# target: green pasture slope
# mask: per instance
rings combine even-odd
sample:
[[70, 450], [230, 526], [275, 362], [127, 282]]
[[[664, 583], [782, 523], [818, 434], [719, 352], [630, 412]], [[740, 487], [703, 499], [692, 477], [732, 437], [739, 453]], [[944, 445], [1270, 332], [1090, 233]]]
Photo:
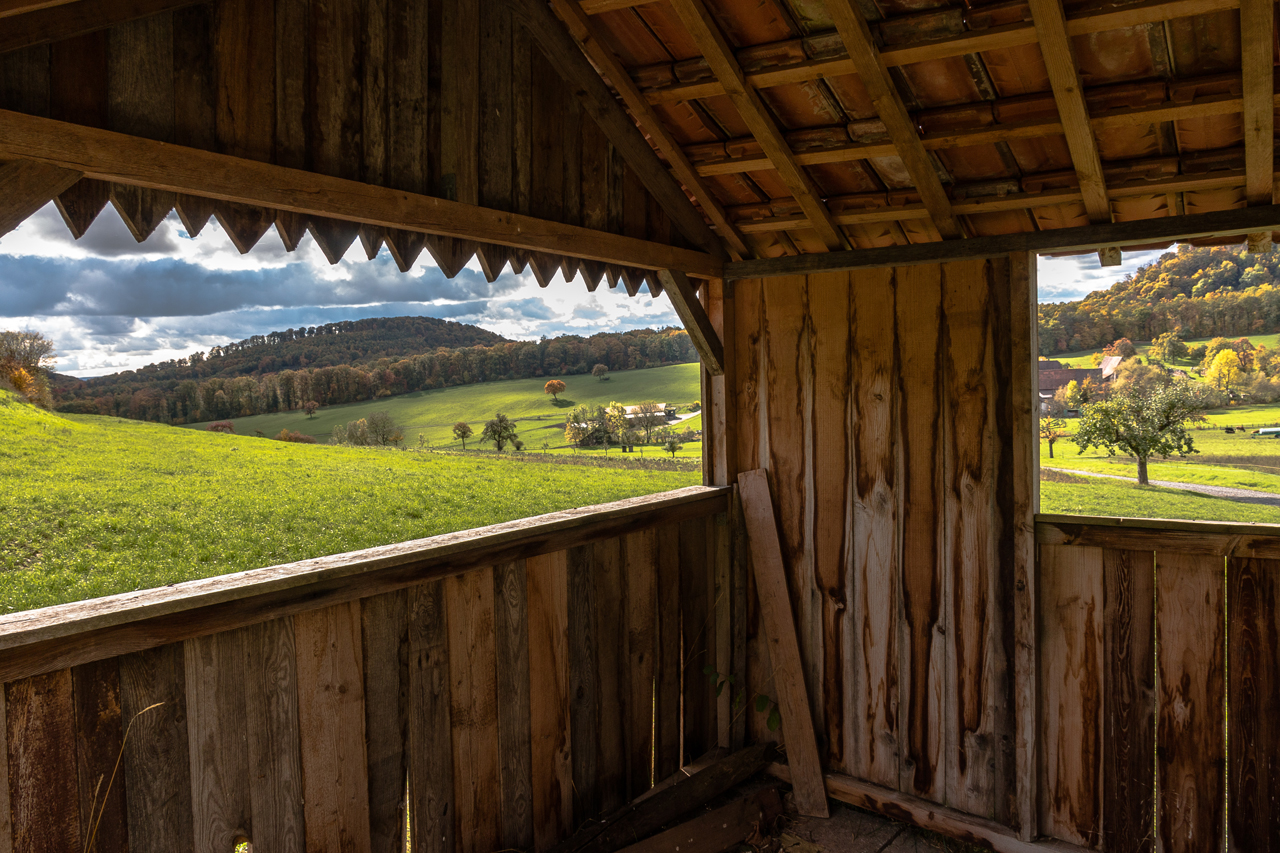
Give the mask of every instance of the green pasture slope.
[[572, 507], [601, 503], [701, 483], [701, 473], [618, 469], [509, 460], [490, 454], [467, 455], [293, 444], [242, 436], [230, 436], [97, 416], [58, 416], [29, 407], [0, 392], [0, 609], [7, 612], [140, 589], [465, 529]]
[[[649, 400], [686, 406], [701, 399], [699, 364], [691, 363], [664, 367], [613, 372], [604, 381], [585, 375], [558, 377], [568, 386], [557, 403], [542, 391], [547, 378], [507, 380], [410, 393], [382, 399], [327, 407], [309, 419], [300, 411], [231, 419], [238, 435], [253, 435], [260, 429], [268, 438], [287, 428], [327, 441], [334, 426], [363, 418], [375, 411], [387, 411], [403, 429], [406, 445], [417, 447], [419, 433], [434, 447], [461, 447], [452, 434], [452, 426], [459, 421], [471, 423], [477, 440], [485, 422], [501, 411], [518, 422], [517, 429], [528, 450], [539, 449], [543, 441], [563, 446], [563, 422], [568, 411], [578, 404], [605, 405], [614, 400], [629, 405]], [[208, 422], [189, 425], [203, 431]]]
[[[1102, 353], [1101, 349], [1047, 356], [1051, 360], [1058, 361], [1067, 367], [1086, 368], [1093, 367], [1093, 356]], [[1268, 335], [1229, 336], [1233, 340], [1246, 336], [1255, 346], [1266, 346], [1274, 349], [1280, 341], [1280, 334]], [[1137, 354], [1145, 360], [1149, 353], [1150, 343], [1135, 343]], [[1171, 363], [1171, 367], [1187, 368], [1197, 366], [1198, 362], [1183, 359]], [[1186, 343], [1190, 347], [1209, 343], [1213, 338], [1188, 339]]]

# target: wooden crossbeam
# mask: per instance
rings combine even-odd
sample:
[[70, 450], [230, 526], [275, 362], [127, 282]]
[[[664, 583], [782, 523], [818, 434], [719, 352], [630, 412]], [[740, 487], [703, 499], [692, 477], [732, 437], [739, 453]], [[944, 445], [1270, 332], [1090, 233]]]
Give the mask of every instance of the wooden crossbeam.
[[0, 0], [0, 19], [32, 12], [67, 4], [76, 0]]
[[727, 280], [763, 278], [850, 270], [997, 257], [1018, 252], [1086, 252], [1102, 247], [1134, 245], [1211, 237], [1233, 236], [1280, 229], [1280, 205], [1265, 205], [1200, 214], [1157, 218], [952, 241], [944, 241], [843, 252], [810, 254], [726, 264], [723, 277]]
[[[1036, 43], [1037, 33], [1033, 23], [1021, 22], [934, 40], [885, 47], [880, 53], [885, 66], [894, 67]], [[1068, 36], [1076, 36], [1238, 8], [1240, 0], [1175, 0], [1168, 2], [1148, 1], [1117, 10], [1095, 11], [1068, 18], [1066, 24]], [[756, 89], [858, 73], [854, 64], [847, 56], [804, 62], [782, 67], [754, 71], [747, 74], [747, 82]], [[649, 90], [644, 93], [651, 103], [668, 103], [724, 94], [724, 89], [716, 79]], [[753, 49], [766, 50], [768, 45], [760, 45]]]
[[744, 72], [702, 0], [673, 0], [672, 5], [746, 124], [804, 211], [828, 250], [838, 250], [851, 245], [833, 219], [812, 179], [796, 161], [784, 138], [781, 130], [754, 88], [747, 84]]
[[585, 14], [591, 15], [600, 14], [605, 12], [636, 7], [648, 3], [655, 2], [655, 0], [580, 0], [580, 7]]
[[507, 0], [511, 11], [539, 44], [543, 53], [573, 90], [589, 114], [681, 232], [697, 246], [712, 255], [723, 255], [720, 241], [688, 198], [683, 189], [676, 183], [651, 147], [549, 6], [541, 0]]
[[7, 234], [51, 200], [74, 185], [82, 177], [81, 173], [45, 163], [28, 160], [19, 160], [0, 166], [0, 235]]
[[1246, 196], [1249, 204], [1271, 204], [1274, 200], [1273, 158], [1274, 154], [1274, 3], [1269, 0], [1242, 0], [1240, 8], [1241, 46], [1246, 185]]
[[264, 163], [8, 111], [0, 111], [0, 159], [32, 159], [73, 170], [100, 180], [270, 208], [274, 210], [472, 240], [650, 270], [679, 269], [698, 277], [717, 278], [724, 264], [715, 256], [663, 244]]
[[951, 208], [951, 202], [943, 186], [931, 156], [925, 151], [918, 133], [880, 55], [865, 18], [850, 0], [827, 0], [827, 7], [836, 25], [837, 30], [888, 133], [938, 231], [945, 240], [965, 236]]
[[65, 39], [114, 26], [118, 24], [205, 2], [209, 0], [79, 0], [65, 3], [9, 2], [7, 14], [0, 6], [0, 18], [6, 21], [0, 29], [0, 53]]
[[609, 79], [636, 120], [648, 135], [651, 141], [666, 158], [675, 177], [695, 196], [725, 242], [735, 260], [748, 257], [752, 254], [741, 234], [730, 220], [722, 206], [699, 176], [677, 141], [659, 118], [616, 56], [600, 38], [596, 28], [576, 0], [553, 0], [554, 7], [565, 23], [571, 36], [600, 72]]
[[1059, 115], [1087, 212], [1093, 222], [1111, 222], [1111, 211], [1096, 140], [1091, 127], [1080, 78], [1066, 26], [1061, 0], [1028, 0]]
[[684, 273], [676, 270], [659, 270], [658, 276], [661, 283], [698, 353], [704, 367], [714, 376], [724, 375], [724, 348], [721, 340], [697, 295], [695, 288]]

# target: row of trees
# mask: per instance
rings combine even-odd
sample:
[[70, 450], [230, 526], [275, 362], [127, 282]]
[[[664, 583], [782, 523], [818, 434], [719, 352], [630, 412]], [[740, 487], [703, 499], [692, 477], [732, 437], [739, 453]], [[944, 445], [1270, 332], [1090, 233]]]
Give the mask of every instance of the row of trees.
[[1167, 253], [1106, 290], [1095, 291], [1079, 301], [1039, 305], [1039, 338], [1042, 355], [1095, 349], [1119, 338], [1153, 341], [1165, 333], [1179, 331], [1184, 338], [1225, 337], [1269, 333], [1280, 329], [1280, 254], [1246, 254], [1238, 248], [1200, 248], [1180, 244], [1176, 252]]
[[100, 414], [176, 424], [241, 417], [299, 409], [309, 400], [323, 406], [374, 399], [410, 392], [504, 379], [586, 374], [598, 363], [614, 370], [696, 361], [697, 356], [687, 333], [680, 328], [600, 334], [587, 339], [575, 336], [454, 349], [439, 349], [395, 360], [382, 359], [368, 365], [339, 365], [233, 377], [218, 376], [200, 381], [191, 378], [140, 382], [121, 373], [113, 384], [97, 380], [55, 387], [60, 411]]

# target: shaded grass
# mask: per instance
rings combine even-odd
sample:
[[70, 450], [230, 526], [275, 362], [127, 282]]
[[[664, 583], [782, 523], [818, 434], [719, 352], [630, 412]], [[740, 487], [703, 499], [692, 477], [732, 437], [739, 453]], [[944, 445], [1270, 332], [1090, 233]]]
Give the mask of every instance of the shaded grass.
[[697, 471], [629, 470], [512, 461], [494, 454], [462, 455], [306, 445], [202, 432], [97, 416], [58, 416], [36, 410], [0, 393], [0, 485], [0, 613], [145, 588], [449, 532], [547, 512], [669, 490], [702, 482]]
[[1143, 487], [1130, 483], [1092, 480], [1082, 483], [1041, 479], [1041, 512], [1055, 514], [1226, 521], [1230, 522], [1280, 524], [1280, 508], [1241, 503], [1180, 490], [1155, 487]]

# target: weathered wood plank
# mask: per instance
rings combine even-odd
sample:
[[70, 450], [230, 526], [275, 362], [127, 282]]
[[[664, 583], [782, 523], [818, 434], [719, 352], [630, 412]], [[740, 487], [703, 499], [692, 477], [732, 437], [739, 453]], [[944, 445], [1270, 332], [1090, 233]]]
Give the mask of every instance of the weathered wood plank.
[[677, 826], [622, 849], [621, 853], [680, 853], [687, 850], [702, 853], [731, 849], [767, 826], [783, 813], [781, 798], [776, 788], [766, 788], [711, 811], [701, 813]]
[[1230, 729], [1228, 735], [1230, 747], [1228, 849], [1273, 853], [1280, 850], [1280, 646], [1280, 564], [1276, 560], [1228, 560], [1229, 689]]
[[626, 648], [626, 603], [622, 560], [621, 539], [615, 538], [597, 541], [593, 546], [592, 568], [595, 579], [595, 628], [599, 698], [598, 716], [599, 746], [598, 782], [600, 792], [600, 806], [602, 814], [611, 814], [628, 801], [628, 756], [625, 737], [625, 712], [629, 684]]
[[682, 662], [681, 650], [680, 565], [681, 561], [679, 525], [668, 524], [657, 528], [657, 613], [656, 617], [657, 647], [654, 707], [655, 729], [654, 781], [662, 780], [677, 772], [681, 764], [681, 746], [682, 718], [680, 706]]
[[12, 811], [13, 848], [18, 851], [35, 850], [53, 853], [75, 853], [81, 849], [81, 825], [76, 760], [76, 732], [71, 670], [62, 671], [5, 684], [9, 800]]
[[724, 372], [724, 345], [702, 305], [698, 300], [694, 289], [685, 273], [675, 270], [659, 270], [658, 275], [663, 287], [696, 349], [703, 365], [713, 376], [721, 376]]
[[790, 607], [786, 571], [777, 537], [777, 530], [767, 474], [762, 470], [740, 474], [739, 484], [758, 592], [761, 616], [767, 640], [787, 747], [789, 765], [793, 770], [796, 804], [801, 814], [826, 817], [828, 813], [808, 694], [804, 683], [794, 620]]
[[705, 519], [689, 519], [679, 525], [680, 612], [681, 628], [683, 739], [682, 763], [689, 763], [713, 747], [712, 690], [706, 668], [714, 665], [709, 635], [713, 628], [714, 612], [711, 608], [709, 566], [707, 558], [707, 525]]
[[946, 698], [944, 580], [946, 547], [942, 508], [943, 478], [942, 351], [941, 273], [937, 267], [920, 266], [897, 269], [896, 334], [899, 344], [899, 417], [902, 461], [902, 614], [900, 626], [899, 739], [901, 752], [899, 782], [894, 788], [940, 803], [944, 795], [943, 732], [943, 706]]
[[1173, 853], [1223, 847], [1225, 801], [1221, 768], [1225, 759], [1224, 724], [1224, 560], [1219, 557], [1205, 557], [1162, 551], [1155, 555], [1159, 681], [1158, 756], [1159, 800], [1158, 848]]
[[190, 793], [193, 820], [195, 853], [222, 853], [253, 837], [249, 783], [251, 778], [248, 758], [244, 635], [242, 630], [225, 632], [185, 641], [184, 649], [186, 675], [188, 740], [192, 785]]
[[71, 670], [76, 726], [81, 850], [128, 850], [128, 821], [123, 779], [115, 771], [122, 747], [123, 729], [120, 693], [119, 663], [114, 657], [78, 666]]
[[3, 207], [0, 211], [0, 235], [7, 234], [50, 201], [69, 189], [80, 180], [80, 173], [56, 166], [29, 160], [18, 160], [0, 166], [0, 198], [4, 198]]
[[1105, 585], [1104, 634], [1104, 713], [1102, 839], [1104, 849], [1143, 852], [1154, 850], [1153, 813], [1155, 779], [1152, 771], [1155, 761], [1155, 636], [1154, 632], [1155, 578], [1153, 551], [1103, 550], [1103, 570]]
[[1041, 546], [1039, 586], [1039, 628], [1041, 711], [1043, 752], [1041, 764], [1039, 828], [1044, 834], [1088, 847], [1099, 847], [1102, 837], [1103, 797], [1104, 589], [1103, 552], [1097, 548], [1069, 546]]
[[123, 656], [120, 661], [122, 719], [129, 736], [119, 768], [125, 784], [131, 853], [185, 853], [193, 849], [193, 822], [190, 792], [192, 779], [190, 774], [184, 656], [182, 643], [171, 644]]
[[408, 771], [409, 714], [408, 621], [408, 596], [405, 590], [364, 598], [361, 602], [362, 639], [370, 821], [373, 853], [404, 853], [406, 813], [405, 779]]
[[495, 565], [494, 575], [496, 680], [498, 695], [498, 741], [502, 759], [501, 763], [500, 846], [507, 849], [527, 850], [533, 846], [532, 779], [528, 586], [526, 561], [519, 560]]
[[[107, 45], [105, 33], [98, 32], [56, 42], [50, 46], [50, 118], [97, 127], [107, 126]], [[61, 193], [55, 201], [59, 211], [75, 239], [82, 237], [109, 200], [109, 185], [99, 181], [82, 180]]]
[[568, 664], [571, 730], [570, 735], [574, 796], [574, 821], [578, 823], [601, 815], [600, 768], [600, 702], [598, 633], [595, 619], [597, 606], [597, 579], [591, 545], [583, 545], [567, 551], [568, 615]]
[[468, 204], [477, 204], [479, 200], [479, 177], [477, 144], [479, 140], [479, 11], [480, 3], [469, 0], [444, 0], [441, 4], [441, 25], [444, 36], [441, 42], [441, 60], [444, 70], [441, 80], [441, 149], [442, 189], [445, 197]]
[[453, 817], [454, 791], [451, 728], [451, 712], [447, 615], [445, 609], [443, 581], [434, 581], [411, 588], [408, 592], [410, 657], [409, 758], [410, 817], [413, 853], [450, 853], [454, 850], [455, 828]]
[[845, 673], [850, 725], [846, 764], [854, 775], [885, 786], [896, 786], [899, 776], [899, 742], [896, 707], [898, 699], [898, 654], [894, 626], [899, 607], [897, 588], [901, 571], [896, 533], [899, 526], [899, 449], [896, 442], [897, 387], [897, 340], [885, 331], [895, 328], [897, 288], [891, 271], [867, 272], [859, 275], [852, 349], [857, 355], [851, 370], [853, 483], [852, 500], [851, 634], [859, 648], [849, 661]]
[[7, 720], [6, 701], [0, 701], [0, 733], [4, 733], [5, 741], [4, 747], [0, 749], [0, 853], [14, 853], [14, 845], [10, 789], [11, 783], [9, 769], [9, 756], [7, 742]]
[[561, 551], [527, 560], [528, 585], [533, 827], [535, 850], [545, 850], [569, 833], [573, 825], [573, 768], [569, 728], [570, 723], [569, 622], [568, 553]]
[[363, 667], [359, 603], [354, 602], [296, 614], [293, 619], [296, 648], [299, 722], [304, 789], [305, 849], [351, 850], [355, 853], [367, 853], [370, 848], [370, 823], [365, 738]]
[[622, 541], [625, 590], [624, 607], [627, 680], [623, 692], [628, 775], [628, 799], [632, 799], [650, 788], [654, 781], [655, 685], [658, 635], [657, 611], [658, 581], [658, 533], [651, 528], [626, 535]]
[[494, 795], [501, 787], [494, 641], [494, 581], [492, 570], [477, 570], [446, 579], [444, 585], [449, 635], [450, 708], [453, 762], [455, 838], [457, 849], [463, 853], [489, 853], [499, 847], [499, 798]]
[[47, 8], [34, 10], [8, 20], [0, 34], [0, 54], [32, 46], [71, 38], [193, 5], [208, 0], [132, 0], [128, 3], [117, 0], [79, 0], [81, 2], [49, 3]]
[[287, 853], [302, 853], [305, 843], [302, 766], [301, 762], [296, 655], [292, 620], [276, 619], [251, 626], [245, 630], [245, 702], [248, 739], [249, 787], [253, 823], [252, 840], [256, 848]]

